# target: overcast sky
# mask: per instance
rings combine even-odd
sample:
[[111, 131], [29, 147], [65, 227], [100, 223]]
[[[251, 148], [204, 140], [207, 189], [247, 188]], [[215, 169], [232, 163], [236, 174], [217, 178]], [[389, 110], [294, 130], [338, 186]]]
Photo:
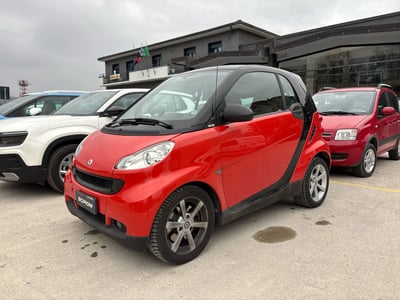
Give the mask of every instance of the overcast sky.
[[30, 81], [28, 92], [61, 89], [95, 90], [100, 88], [99, 74], [104, 72], [104, 63], [97, 61], [97, 58], [166, 40], [240, 20], [280, 35], [288, 34], [393, 12], [400, 11], [400, 0], [382, 0], [378, 1], [368, 0], [303, 0], [298, 1], [288, 0], [271, 1], [265, 0], [105, 0], [0, 0], [0, 86], [10, 86], [12, 96], [19, 95], [18, 80], [23, 79]]

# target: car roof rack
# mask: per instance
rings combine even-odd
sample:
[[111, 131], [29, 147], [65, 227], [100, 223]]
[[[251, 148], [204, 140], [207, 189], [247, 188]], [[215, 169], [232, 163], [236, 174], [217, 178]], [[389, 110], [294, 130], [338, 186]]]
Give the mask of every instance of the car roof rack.
[[333, 87], [321, 87], [323, 88], [319, 89], [319, 92], [327, 90], [332, 90], [337, 88]]
[[382, 83], [378, 84], [377, 88], [383, 88], [381, 87], [389, 88], [393, 90], [393, 87], [392, 86], [388, 84], [387, 84]]

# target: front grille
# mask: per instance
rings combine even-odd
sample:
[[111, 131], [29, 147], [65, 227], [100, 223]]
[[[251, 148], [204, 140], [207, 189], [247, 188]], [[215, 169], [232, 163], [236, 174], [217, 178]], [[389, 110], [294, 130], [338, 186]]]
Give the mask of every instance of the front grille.
[[122, 188], [124, 184], [124, 181], [117, 179], [103, 177], [87, 173], [80, 170], [74, 167], [73, 167], [72, 171], [75, 180], [81, 185], [98, 192], [106, 194], [115, 194], [119, 192]]

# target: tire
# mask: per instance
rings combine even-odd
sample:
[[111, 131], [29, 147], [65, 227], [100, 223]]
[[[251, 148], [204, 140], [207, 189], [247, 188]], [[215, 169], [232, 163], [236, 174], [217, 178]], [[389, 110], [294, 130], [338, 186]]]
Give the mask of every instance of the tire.
[[188, 185], [178, 189], [167, 198], [160, 208], [154, 220], [150, 235], [148, 248], [156, 257], [168, 263], [179, 265], [190, 261], [197, 257], [207, 245], [213, 231], [215, 218], [214, 207], [210, 197], [204, 190], [196, 186]]
[[389, 153], [389, 158], [392, 160], [399, 160], [400, 158], [400, 139], [398, 139], [396, 144], [395, 148], [391, 150], [387, 153]]
[[304, 178], [302, 184], [301, 193], [294, 197], [295, 202], [299, 205], [310, 208], [312, 208], [320, 206], [326, 198], [329, 186], [329, 170], [327, 165], [325, 161], [321, 158], [315, 157], [311, 162], [307, 170]]
[[47, 181], [51, 188], [63, 194], [64, 186], [64, 178], [67, 171], [69, 167], [72, 162], [72, 158], [77, 147], [77, 144], [69, 144], [71, 145], [66, 145], [59, 148], [54, 151], [50, 158], [48, 166], [48, 170]]
[[361, 177], [370, 177], [373, 173], [375, 169], [376, 165], [376, 150], [375, 146], [371, 144], [367, 144], [367, 145], [364, 151], [359, 165], [355, 167], [354, 167], [353, 171], [356, 176]]

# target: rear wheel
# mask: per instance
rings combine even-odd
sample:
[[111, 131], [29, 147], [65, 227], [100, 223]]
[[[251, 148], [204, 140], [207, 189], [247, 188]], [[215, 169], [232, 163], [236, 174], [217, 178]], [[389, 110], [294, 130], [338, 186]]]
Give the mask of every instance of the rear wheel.
[[328, 191], [329, 185], [329, 170], [327, 165], [325, 161], [321, 158], [315, 157], [311, 162], [306, 172], [302, 185], [302, 189], [300, 195], [294, 197], [295, 202], [300, 205], [311, 208], [317, 207], [322, 204], [326, 197]]
[[173, 264], [182, 264], [194, 259], [199, 255], [206, 246], [211, 236], [213, 230], [215, 218], [213, 204], [208, 194], [202, 189], [196, 186], [184, 186], [171, 194], [161, 206], [156, 216], [151, 230], [148, 248], [155, 256], [164, 261]]
[[361, 160], [359, 165], [354, 168], [353, 170], [355, 175], [359, 177], [368, 177], [372, 175], [375, 169], [376, 165], [376, 149], [374, 145], [370, 144], [368, 144], [365, 149]]
[[387, 153], [389, 153], [389, 158], [392, 160], [399, 160], [400, 158], [400, 139], [398, 139], [396, 144], [395, 148], [391, 150]]
[[77, 146], [76, 144], [69, 144], [71, 145], [66, 145], [59, 148], [54, 151], [50, 158], [48, 166], [48, 172], [47, 181], [52, 188], [58, 192], [62, 193], [64, 189], [64, 181], [65, 175], [69, 168], [71, 164], [74, 153]]

